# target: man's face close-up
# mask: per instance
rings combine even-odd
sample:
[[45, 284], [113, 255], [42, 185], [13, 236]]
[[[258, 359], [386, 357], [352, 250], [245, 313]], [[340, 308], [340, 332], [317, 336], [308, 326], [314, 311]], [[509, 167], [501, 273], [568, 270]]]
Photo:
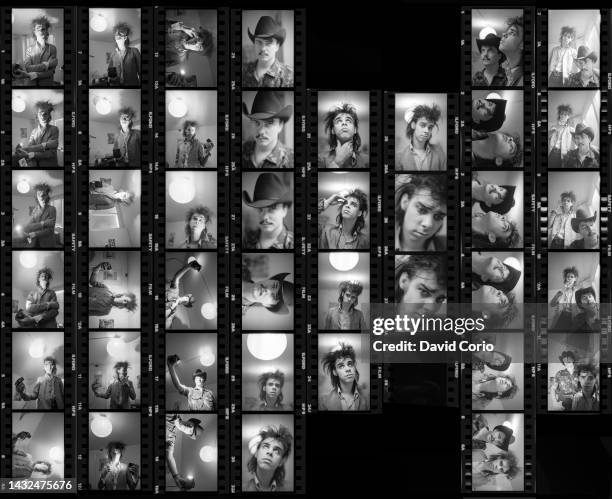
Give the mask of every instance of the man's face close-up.
[[184, 128], [183, 133], [183, 134], [186, 139], [190, 139], [195, 136], [195, 134], [196, 130], [194, 126], [188, 126]]
[[414, 131], [414, 136], [418, 142], [424, 143], [430, 140], [432, 136], [435, 123], [432, 121], [424, 117], [420, 117], [416, 123], [412, 123], [412, 127]]
[[588, 371], [581, 371], [579, 375], [579, 380], [581, 385], [583, 389], [589, 392], [593, 390], [595, 385], [596, 377], [592, 372]]
[[355, 371], [355, 364], [351, 357], [344, 357], [342, 358], [336, 359], [335, 364], [334, 371], [337, 376], [341, 382], [348, 383], [352, 383], [355, 379], [356, 372]]
[[192, 231], [205, 229], [206, 225], [206, 217], [204, 214], [198, 213], [194, 213], [191, 217], [189, 222], [189, 226]]
[[36, 196], [37, 200], [40, 205], [45, 205], [46, 201], [46, 199], [45, 192], [40, 190], [36, 191]]
[[273, 61], [276, 57], [276, 55], [280, 47], [279, 43], [275, 38], [261, 37], [256, 37], [254, 42], [255, 52], [258, 59], [262, 62], [268, 63]]
[[583, 238], [591, 240], [596, 234], [595, 220], [591, 220], [593, 221], [580, 222], [579, 227], [579, 231]]
[[126, 114], [122, 114], [120, 117], [120, 123], [121, 127], [123, 130], [127, 130], [129, 128], [131, 120], [131, 118], [130, 116]]
[[401, 206], [405, 211], [402, 230], [404, 237], [415, 242], [419, 242], [430, 238], [436, 234], [441, 228], [447, 213], [446, 206], [442, 204], [434, 198], [430, 189], [423, 188], [415, 191], [414, 195], [410, 198], [406, 193], [402, 198]]
[[522, 50], [523, 36], [523, 28], [517, 25], [512, 25], [506, 30], [502, 36], [500, 43], [500, 50], [503, 52], [514, 52]]
[[44, 364], [44, 370], [46, 374], [52, 374], [53, 370], [55, 366], [55, 363], [51, 361], [45, 361]]
[[269, 280], [259, 281], [253, 284], [251, 293], [249, 297], [253, 301], [261, 303], [264, 307], [271, 307], [275, 305], [279, 302], [279, 294], [281, 283], [277, 280], [267, 279]]
[[490, 257], [488, 263], [485, 273], [481, 277], [484, 282], [491, 282], [500, 283], [505, 281], [508, 277], [510, 271], [506, 265], [502, 261], [495, 257]]
[[433, 270], [425, 269], [416, 269], [414, 276], [410, 278], [407, 272], [402, 273], [399, 280], [399, 287], [404, 291], [402, 302], [406, 304], [431, 305], [426, 310], [433, 313], [439, 309], [439, 306], [446, 301], [446, 288], [439, 282], [436, 274]]
[[276, 378], [268, 378], [264, 386], [265, 396], [270, 399], [275, 399], [279, 396], [281, 389], [281, 381]]
[[588, 150], [590, 148], [590, 144], [591, 142], [589, 136], [585, 134], [576, 134], [574, 137], [574, 141], [579, 149], [584, 149]]
[[259, 219], [259, 227], [263, 233], [268, 234], [273, 233], [282, 228], [284, 219], [287, 214], [288, 208], [284, 205], [280, 203], [277, 203], [268, 207], [263, 207], [258, 209]]
[[484, 191], [485, 195], [485, 200], [487, 205], [492, 206], [502, 203], [508, 193], [507, 189], [499, 185], [495, 184], [489, 184], [489, 183], [485, 185]]
[[256, 453], [257, 467], [262, 470], [269, 471], [274, 471], [282, 464], [283, 460], [284, 447], [281, 442], [271, 437], [269, 437], [262, 441]]
[[488, 66], [492, 64], [498, 64], [501, 57], [499, 52], [497, 48], [492, 46], [486, 46], [482, 45], [480, 52], [481, 61], [483, 65]]
[[43, 289], [47, 289], [48, 285], [49, 287], [50, 281], [49, 277], [46, 273], [42, 273], [39, 277], [39, 286]]
[[478, 98], [473, 100], [472, 107], [472, 116], [474, 121], [478, 123], [483, 122], [489, 121], [494, 115], [496, 107], [496, 103], [486, 99], [482, 98]]
[[252, 119], [251, 122], [252, 133], [258, 146], [265, 147], [273, 145], [277, 142], [280, 133], [283, 127], [283, 122], [277, 118], [272, 118], [268, 119]]
[[48, 109], [39, 108], [37, 111], [37, 115], [39, 123], [44, 126], [46, 126], [51, 120], [51, 111]]
[[359, 209], [359, 200], [354, 197], [349, 196], [345, 198], [345, 203], [343, 204], [341, 213], [343, 219], [348, 220], [353, 220], [358, 218], [363, 212]]
[[356, 129], [353, 117], [349, 114], [345, 113], [340, 113], [334, 118], [333, 123], [333, 133], [342, 144], [352, 139], [356, 132]]

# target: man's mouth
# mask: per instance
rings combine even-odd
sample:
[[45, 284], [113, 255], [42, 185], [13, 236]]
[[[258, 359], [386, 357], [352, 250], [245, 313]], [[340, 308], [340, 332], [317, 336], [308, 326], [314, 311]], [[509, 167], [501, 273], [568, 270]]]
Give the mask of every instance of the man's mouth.
[[412, 232], [414, 233], [413, 234], [419, 237], [425, 237], [429, 235], [429, 232], [424, 232], [416, 230]]
[[272, 463], [272, 460], [268, 458], [264, 458], [262, 461], [263, 463], [268, 464], [268, 465]]

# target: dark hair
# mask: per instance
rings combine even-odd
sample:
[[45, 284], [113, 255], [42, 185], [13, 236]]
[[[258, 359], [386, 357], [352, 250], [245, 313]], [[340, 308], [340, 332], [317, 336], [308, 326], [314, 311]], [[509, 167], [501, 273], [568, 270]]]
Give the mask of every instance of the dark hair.
[[182, 125], [182, 130], [184, 130], [188, 127], [190, 127], [192, 126], [196, 128], [198, 127], [198, 123], [194, 120], [186, 120]]
[[48, 30], [51, 28], [51, 24], [49, 20], [46, 16], [42, 15], [35, 18], [31, 21], [32, 34], [34, 38], [36, 38], [35, 31], [34, 33], [34, 28], [38, 25], [42, 25], [44, 29]]
[[576, 196], [574, 192], [572, 191], [566, 191], [562, 193], [560, 197], [562, 202], [565, 198], [569, 198], [574, 204], [576, 201]]
[[[576, 375], [577, 386], [580, 392], [582, 388], [579, 378], [580, 378], [580, 373], [583, 372], [591, 373], [597, 380], [598, 372], [597, 367], [591, 363], [587, 362], [586, 363], [582, 363], [575, 367], [574, 371], [575, 377]], [[597, 384], [595, 384], [593, 388], [593, 395], [597, 394], [598, 390]]]
[[117, 361], [113, 367], [113, 370], [117, 371], [118, 370], [125, 367], [126, 371], [129, 369], [129, 362], [125, 361], [118, 361], [118, 363]]
[[[518, 460], [515, 454], [511, 451], [505, 451], [487, 456], [487, 462], [493, 461], [500, 458], [508, 460], [510, 465], [509, 469], [507, 473], [501, 473], [506, 476], [511, 480], [516, 477], [516, 476], [521, 469], [518, 465]], [[487, 470], [482, 470], [482, 473], [488, 475], [493, 475], [497, 473]]]
[[508, 158], [504, 158], [499, 166], [508, 167], [518, 167], [521, 165], [523, 158], [523, 149], [522, 145], [521, 138], [518, 134], [514, 133], [498, 132], [508, 136], [512, 137], [516, 146], [514, 154]]
[[[283, 447], [283, 453], [282, 458], [286, 459], [289, 455], [291, 451], [293, 438], [288, 428], [282, 425], [276, 427], [271, 425], [261, 429], [258, 435], [261, 439], [257, 448], [258, 449], [265, 440], [271, 438], [280, 442]], [[275, 470], [272, 480], [273, 479], [278, 486], [282, 486], [284, 483], [286, 472], [284, 462]], [[257, 460], [256, 455], [253, 455], [247, 463], [248, 472], [255, 473], [257, 469]]]
[[264, 389], [268, 379], [278, 379], [280, 382], [281, 390], [277, 398], [279, 403], [281, 403], [283, 399], [282, 389], [285, 381], [284, 377], [284, 373], [277, 369], [275, 372], [270, 371], [266, 372], [259, 376], [258, 383], [260, 388], [259, 395], [260, 400], [265, 401], [265, 393]]
[[355, 306], [358, 305], [358, 297], [363, 291], [363, 286], [360, 282], [356, 281], [342, 281], [338, 287], [339, 292], [338, 301], [339, 305], [343, 304], [342, 303], [343, 297], [346, 292], [349, 291], [356, 294], [357, 296], [354, 303], [352, 304], [351, 309], [354, 309]]
[[34, 109], [36, 110], [40, 109], [44, 111], [49, 111], [47, 112], [52, 113], [54, 110], [54, 106], [50, 101], [46, 100], [40, 100], [35, 102]]
[[507, 190], [506, 195], [503, 199], [501, 203], [494, 205], [490, 207], [483, 202], [479, 202], [479, 205], [483, 212], [487, 213], [491, 211], [499, 214], [503, 215], [509, 212], [515, 204], [515, 200], [514, 195], [516, 190], [516, 186], [510, 185], [502, 185], [499, 186]]
[[495, 375], [489, 375], [485, 381], [488, 381], [502, 377], [512, 382], [512, 387], [504, 392], [503, 392], [501, 396], [498, 396], [497, 393], [487, 392], [481, 392], [482, 398], [488, 400], [492, 400], [497, 398], [502, 399], [511, 399], [515, 396], [518, 391], [518, 385], [516, 384], [516, 380], [514, 376], [507, 374], [497, 374]]
[[334, 151], [337, 147], [338, 141], [337, 137], [333, 132], [334, 121], [337, 116], [341, 114], [347, 114], [351, 116], [354, 122], [355, 129], [355, 133], [352, 139], [353, 151], [357, 155], [361, 146], [361, 139], [358, 130], [359, 119], [355, 107], [351, 104], [347, 103], [343, 103], [339, 106], [337, 106], [329, 111], [324, 118], [325, 132], [328, 133], [328, 139], [330, 150]]
[[197, 206], [190, 208], [186, 215], [185, 220], [185, 233], [188, 238], [191, 235], [191, 231], [189, 227], [189, 223], [191, 218], [194, 214], [200, 214], [204, 215], [206, 223], [210, 222], [213, 212], [207, 207], [203, 205], [197, 205]]
[[432, 104], [431, 106], [423, 105], [419, 105], [414, 108], [413, 113], [411, 120], [407, 125], [406, 131], [406, 135], [408, 138], [412, 138], [414, 131], [411, 126], [413, 123], [416, 124], [420, 118], [424, 118], [428, 121], [432, 121], [437, 128], [437, 123], [441, 116], [441, 111], [440, 107], [436, 104]]
[[[349, 192], [345, 199], [352, 197], [358, 200], [359, 206], [359, 210], [362, 211], [362, 214], [358, 216], [355, 222], [353, 233], [359, 234], [365, 226], [365, 217], [368, 212], [368, 199], [366, 194], [360, 189], [357, 188]], [[344, 203], [338, 207], [338, 213], [336, 219], [337, 224], [341, 224], [343, 219], [342, 214]]]
[[472, 231], [472, 248], [508, 248], [519, 247], [521, 238], [516, 225], [516, 222], [510, 220], [510, 224], [512, 228], [510, 235], [505, 239], [496, 238], [495, 242], [491, 242], [487, 234], [483, 234]]
[[52, 190], [50, 186], [46, 183], [38, 183], [34, 186], [34, 190], [33, 188], [35, 194], [39, 191], [43, 192], [43, 198], [45, 202], [45, 204], [48, 204], [50, 199], [50, 194]]
[[137, 308], [137, 299], [135, 294], [131, 292], [124, 293], [120, 293], [114, 296], [114, 298], [119, 298], [124, 296], [128, 297], [130, 301], [124, 304], [123, 303], [117, 304], [112, 305], [116, 307], [122, 309], [126, 309], [131, 312]]
[[44, 274], [47, 276], [47, 280], [49, 281], [53, 279], [53, 271], [48, 267], [43, 267], [37, 271], [36, 278], [36, 286], [38, 286], [40, 277]]
[[[518, 315], [518, 308], [515, 302], [515, 293], [510, 292], [504, 293], [508, 300], [506, 306], [502, 309], [497, 309], [494, 313], [488, 308], [486, 313], [490, 316], [486, 320], [486, 327], [498, 329], [507, 327]], [[484, 286], [490, 286], [487, 284], [474, 284], [473, 292], [477, 291]]]
[[511, 17], [506, 20], [506, 24], [509, 28], [513, 26], [516, 26], [522, 28], [520, 29], [524, 29], [523, 20], [523, 16], [514, 16], [516, 17]]
[[563, 270], [563, 280], [565, 281], [569, 273], [573, 273], [576, 278], [580, 277], [579, 276], [579, 273], [577, 268], [574, 266], [570, 267], [568, 267]]
[[405, 293], [399, 286], [399, 281], [405, 272], [410, 280], [414, 278], [418, 270], [431, 271], [436, 275], [437, 282], [442, 288], [447, 288], [447, 266], [445, 261], [441, 255], [416, 255], [411, 255], [408, 261], [402, 263], [395, 269], [395, 302], [400, 304]]
[[422, 175], [418, 175], [410, 175], [409, 181], [400, 186], [395, 193], [395, 223], [396, 227], [402, 225], [405, 214], [405, 210], [401, 206], [402, 197], [406, 194], [411, 199], [418, 189], [429, 189], [434, 200], [443, 205], [447, 205], [447, 181], [445, 176], [439, 176], [427, 174]]
[[503, 356], [504, 360], [502, 364], [498, 366], [494, 365], [488, 361], [484, 361], [484, 365], [495, 371], [504, 371], [508, 369], [511, 364], [512, 360], [511, 356], [505, 353], [500, 351], [495, 350], [491, 353], [496, 353]]
[[122, 456], [125, 449], [125, 445], [123, 442], [119, 441], [112, 441], [107, 444], [106, 449], [107, 456], [108, 460], [112, 462], [113, 458], [113, 456], [112, 451], [116, 449], [120, 451], [121, 456]]
[[55, 366], [57, 365], [57, 360], [52, 356], [47, 356], [43, 359], [43, 363], [50, 362]]
[[562, 364], [565, 366], [565, 361], [562, 359], [565, 359], [569, 357], [571, 357], [573, 362], [575, 363], [576, 359], [576, 357], [574, 353], [570, 351], [565, 351], [567, 352], [562, 352], [561, 356], [558, 358], [560, 359]]
[[120, 22], [116, 24], [115, 25], [112, 31], [114, 36], [117, 32], [120, 32], [125, 33], [126, 37], [126, 41], [125, 45], [126, 47], [130, 45], [130, 41], [129, 37], [132, 33], [132, 31], [131, 27], [128, 23], [124, 22]]
[[561, 42], [565, 34], [569, 34], [573, 37], [572, 43], [576, 42], [575, 41], [576, 35], [576, 31], [574, 27], [567, 26], [563, 26], [561, 29], [560, 38], [560, 42]]
[[355, 373], [354, 388], [356, 387], [359, 379], [359, 373], [356, 366], [356, 354], [352, 345], [342, 342], [341, 341], [340, 347], [332, 350], [326, 354], [321, 361], [323, 369], [330, 377], [331, 383], [334, 389], [338, 389], [339, 385], [340, 385], [338, 376], [334, 373], [336, 360], [344, 358], [350, 358], [355, 365]]
[[557, 107], [558, 119], [561, 117], [561, 114], [569, 114], [570, 116], [573, 114], [573, 110], [571, 106], [567, 104], [562, 104]]
[[136, 112], [133, 108], [128, 106], [125, 106], [120, 108], [118, 112], [118, 116], [121, 117], [122, 114], [126, 114], [128, 115], [130, 120], [129, 127], [131, 129], [133, 125], [133, 122], [136, 116]]

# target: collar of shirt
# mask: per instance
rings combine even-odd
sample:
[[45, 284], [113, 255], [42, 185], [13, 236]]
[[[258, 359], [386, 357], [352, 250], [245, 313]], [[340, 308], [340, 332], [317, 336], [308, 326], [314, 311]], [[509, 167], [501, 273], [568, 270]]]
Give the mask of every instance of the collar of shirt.
[[[284, 248], [288, 237], [288, 231], [287, 227], [283, 224], [283, 229], [277, 237], [275, 241], [270, 248]], [[259, 229], [253, 233], [253, 239], [256, 243], [258, 248], [260, 244], [259, 241], [260, 233]]]
[[[263, 488], [259, 479], [258, 478], [256, 473], [254, 473], [253, 476], [254, 482], [256, 487], [258, 491], [264, 491], [267, 490]], [[272, 492], [276, 491], [277, 485], [276, 481], [272, 480], [270, 484], [270, 489], [268, 489]]]
[[268, 75], [274, 78], [276, 78], [281, 75], [282, 69], [280, 62], [276, 58], [268, 70], [264, 73], [264, 75]]
[[[285, 159], [287, 155], [287, 150], [285, 145], [278, 139], [277, 142], [273, 150], [268, 154], [264, 160], [264, 164], [266, 162], [273, 163], [274, 165], [278, 165], [282, 164]], [[254, 140], [248, 142], [247, 153], [250, 158], [254, 152], [256, 144]]]
[[[346, 397], [343, 394], [340, 387], [339, 386], [337, 390], [338, 396], [341, 400], [349, 401], [346, 399], [348, 398], [350, 401], [351, 397]], [[359, 398], [359, 392], [355, 386], [354, 394], [353, 392], [352, 400], [355, 401]]]
[[[432, 149], [428, 140], [425, 150], [425, 154], [426, 156], [431, 154], [432, 150]], [[411, 140], [408, 145], [409, 149], [413, 154], [417, 155], [418, 153], [416, 149], [415, 149]]]
[[[359, 234], [355, 229], [348, 237], [350, 237], [350, 239], [347, 238], [346, 241], [348, 243], [355, 241]], [[339, 231], [341, 238], [344, 234], [343, 231], [343, 227], [341, 223], [336, 225], [335, 224], [334, 228]]]
[[523, 74], [523, 67], [522, 69], [523, 62], [522, 57], [520, 61], [516, 66], [510, 67], [508, 59], [502, 63], [503, 69], [506, 74], [508, 78], [508, 84], [513, 83], [521, 78]]

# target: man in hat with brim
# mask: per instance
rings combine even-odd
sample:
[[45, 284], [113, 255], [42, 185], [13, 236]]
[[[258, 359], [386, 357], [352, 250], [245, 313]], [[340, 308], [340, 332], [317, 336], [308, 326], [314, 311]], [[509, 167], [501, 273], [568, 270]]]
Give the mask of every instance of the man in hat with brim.
[[599, 303], [598, 305], [595, 289], [591, 286], [579, 289], [575, 293], [576, 305], [580, 311], [574, 318], [573, 323], [573, 330], [577, 332], [597, 332], [601, 331], [601, 326], [599, 314]]
[[591, 127], [579, 123], [572, 134], [573, 140], [577, 147], [568, 151], [562, 162], [562, 167], [567, 168], [585, 168], [599, 169], [599, 153], [592, 144], [595, 135]]
[[192, 269], [199, 273], [201, 266], [197, 261], [195, 257], [190, 256], [186, 264], [181, 267], [175, 274], [172, 279], [168, 280], [166, 283], [165, 315], [166, 319], [165, 325], [167, 329], [171, 329], [179, 306], [182, 305], [187, 308], [191, 308], [195, 300], [192, 294], [181, 295], [180, 290], [180, 281], [187, 272]]
[[554, 376], [551, 380], [550, 391], [550, 395], [553, 402], [549, 404], [549, 410], [571, 410], [571, 407], [574, 394], [578, 391], [575, 369], [576, 355], [570, 351], [563, 351], [558, 358], [563, 366]]
[[243, 113], [249, 120], [253, 134], [243, 134], [248, 139], [243, 142], [242, 161], [242, 168], [294, 168], [293, 150], [285, 145], [278, 137], [292, 115], [292, 105], [285, 105], [283, 92], [261, 90], [256, 93], [250, 112], [243, 101]]
[[274, 173], [260, 173], [255, 184], [253, 199], [248, 192], [243, 191], [243, 203], [256, 210], [258, 217], [258, 228], [254, 230], [243, 228], [245, 232], [243, 244], [243, 249], [294, 249], [294, 233], [286, 227], [284, 220], [293, 201], [289, 186], [285, 185], [279, 176]]
[[245, 274], [243, 270], [242, 293], [242, 298], [243, 314], [252, 306], [262, 306], [272, 313], [283, 315], [289, 314], [289, 306], [293, 305], [294, 289], [294, 284], [285, 280], [291, 273], [279, 273], [269, 278], [255, 282], [250, 279], [244, 280]]
[[195, 418], [191, 418], [187, 420], [183, 420], [179, 414], [166, 414], [166, 458], [167, 468], [180, 490], [184, 491], [192, 489], [195, 485], [195, 479], [192, 477], [186, 477], [179, 473], [174, 454], [174, 450], [177, 437], [177, 430], [183, 433], [193, 440], [197, 439], [199, 434], [203, 432], [204, 428], [201, 424], [201, 420]]
[[598, 59], [597, 54], [586, 46], [580, 46], [578, 50], [577, 55], [574, 60], [575, 65], [581, 70], [570, 75], [565, 86], [570, 87], [592, 87], [599, 88], [600, 82], [598, 71], [595, 65]]
[[582, 207], [577, 209], [575, 218], [571, 218], [571, 226], [574, 231], [582, 236], [582, 238], [574, 240], [569, 247], [571, 249], [599, 249], [599, 237], [596, 224], [597, 212], [591, 214], [590, 210], [586, 207]]
[[294, 76], [293, 69], [289, 66], [280, 62], [277, 57], [277, 53], [284, 42], [286, 37], [286, 30], [270, 16], [262, 16], [256, 25], [254, 33], [247, 29], [248, 36], [254, 45], [256, 60], [246, 63], [243, 68], [242, 81], [242, 88], [255, 87], [294, 87]]
[[501, 99], [475, 98], [472, 102], [472, 130], [478, 132], [493, 132], [499, 130], [502, 126], [506, 118], [505, 110], [507, 104], [507, 100]]
[[484, 39], [476, 39], [476, 43], [480, 54], [480, 60], [484, 67], [482, 70], [476, 72], [473, 76], [473, 86], [488, 87], [497, 87], [506, 86], [506, 74], [501, 65], [506, 59], [505, 55], [499, 51], [499, 47], [501, 38], [490, 32]]
[[472, 281], [477, 284], [482, 285], [487, 284], [496, 288], [507, 294], [515, 288], [522, 274], [521, 270], [519, 270], [497, 258], [494, 253], [472, 252]]
[[491, 444], [504, 451], [508, 451], [508, 446], [515, 442], [512, 429], [503, 425], [497, 425], [491, 430], [486, 426], [482, 427], [479, 431], [474, 434], [472, 440], [472, 449], [486, 449], [487, 444]]
[[173, 385], [181, 395], [187, 397], [188, 405], [188, 410], [193, 411], [216, 411], [216, 400], [213, 392], [204, 386], [207, 378], [207, 373], [201, 369], [197, 369], [192, 373], [192, 377], [194, 385], [192, 388], [181, 383], [176, 370], [176, 365], [181, 359], [176, 355], [169, 355], [167, 358], [167, 364]]

